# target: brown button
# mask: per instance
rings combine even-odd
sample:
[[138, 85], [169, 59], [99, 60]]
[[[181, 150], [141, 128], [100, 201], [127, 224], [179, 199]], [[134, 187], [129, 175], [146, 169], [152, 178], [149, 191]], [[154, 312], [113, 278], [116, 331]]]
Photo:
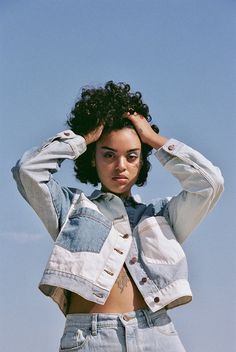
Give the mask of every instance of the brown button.
[[115, 274], [110, 271], [105, 269], [103, 270], [108, 274], [112, 276]]
[[129, 238], [129, 235], [128, 234], [124, 234], [123, 237], [125, 239]]
[[175, 149], [175, 145], [173, 144], [168, 146], [168, 150], [172, 151], [173, 150]]
[[130, 321], [128, 320], [133, 319], [127, 315], [124, 315], [123, 318], [125, 321]]
[[155, 297], [154, 300], [155, 303], [158, 303], [160, 301], [159, 297]]
[[122, 255], [123, 253], [124, 252], [116, 248], [114, 248], [115, 251]]
[[134, 257], [130, 260], [130, 264], [135, 264], [137, 262], [137, 258], [135, 257]]
[[64, 132], [65, 137], [66, 136], [70, 136], [70, 132]]
[[147, 278], [145, 277], [144, 276], [141, 280], [142, 283], [146, 283], [147, 282]]

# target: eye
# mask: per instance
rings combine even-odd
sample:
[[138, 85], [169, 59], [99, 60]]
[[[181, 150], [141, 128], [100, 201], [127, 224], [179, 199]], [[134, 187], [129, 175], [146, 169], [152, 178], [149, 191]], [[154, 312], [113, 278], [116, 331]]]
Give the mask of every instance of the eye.
[[114, 157], [114, 153], [113, 153], [109, 151], [107, 153], [106, 151], [103, 155], [104, 158], [110, 158]]
[[131, 153], [130, 155], [129, 153], [127, 157], [128, 161], [132, 161], [130, 162], [137, 160], [138, 156], [136, 153]]

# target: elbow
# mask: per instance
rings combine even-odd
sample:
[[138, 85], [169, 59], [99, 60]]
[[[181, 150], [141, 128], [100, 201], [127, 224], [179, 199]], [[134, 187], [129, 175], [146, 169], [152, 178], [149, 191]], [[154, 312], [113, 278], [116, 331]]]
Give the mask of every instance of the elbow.
[[12, 175], [15, 181], [18, 183], [18, 182], [20, 179], [20, 175], [21, 165], [20, 160], [18, 160], [15, 166], [11, 168]]
[[208, 195], [208, 197], [211, 201], [212, 205], [212, 208], [214, 205], [218, 200], [222, 194], [224, 190], [224, 179], [219, 168], [215, 167], [215, 171], [211, 176], [211, 190]]
[[216, 170], [214, 176], [214, 194], [216, 198], [219, 198], [222, 193], [223, 193], [224, 189], [224, 179], [221, 172], [219, 168], [216, 167]]
[[23, 164], [22, 166], [21, 160], [18, 160], [16, 164], [11, 170], [13, 177], [16, 183], [17, 187], [19, 191], [23, 197], [24, 198], [28, 201], [25, 188], [24, 185], [23, 179], [24, 179], [27, 172], [27, 171]]
[[18, 160], [16, 164], [11, 170], [13, 177], [17, 183], [23, 178], [21, 177], [28, 174], [27, 166], [26, 168], [26, 166], [24, 162], [23, 164], [21, 160]]

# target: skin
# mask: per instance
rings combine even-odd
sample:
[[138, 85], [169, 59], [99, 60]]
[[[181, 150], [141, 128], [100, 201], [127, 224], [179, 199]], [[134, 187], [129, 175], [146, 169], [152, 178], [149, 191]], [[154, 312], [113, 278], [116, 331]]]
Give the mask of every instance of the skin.
[[98, 175], [102, 185], [102, 189], [109, 192], [126, 197], [130, 195], [131, 189], [136, 182], [142, 165], [141, 154], [141, 142], [135, 130], [128, 128], [124, 128], [117, 131], [113, 131], [107, 135], [103, 136], [99, 140], [96, 145], [96, 151], [94, 163], [96, 167]]
[[[103, 126], [101, 126], [84, 137], [87, 144], [96, 142], [96, 151], [94, 160], [92, 161], [96, 167], [98, 175], [104, 190], [115, 194], [121, 197], [126, 197], [131, 194], [131, 190], [137, 179], [142, 165], [141, 150], [141, 141], [148, 144], [154, 148], [157, 149], [164, 145], [167, 139], [153, 131], [151, 127], [144, 117], [135, 113], [134, 114], [126, 113], [123, 117], [131, 120], [136, 130], [125, 128], [117, 131], [113, 131], [106, 135], [102, 135]], [[122, 313], [135, 310], [146, 307], [144, 300], [133, 281], [125, 265], [124, 265], [113, 287], [107, 300], [104, 305], [95, 304], [94, 302], [88, 301], [73, 293], [71, 295], [71, 302], [69, 310], [69, 314], [82, 313]]]

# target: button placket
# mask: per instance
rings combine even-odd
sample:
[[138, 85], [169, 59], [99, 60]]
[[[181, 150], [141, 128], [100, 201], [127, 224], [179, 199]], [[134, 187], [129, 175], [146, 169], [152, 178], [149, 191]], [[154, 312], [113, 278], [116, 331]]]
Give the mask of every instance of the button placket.
[[132, 257], [130, 260], [130, 264], [135, 264], [137, 261], [137, 257]]
[[142, 283], [146, 283], [147, 281], [147, 277], [143, 277], [141, 280]]
[[111, 276], [115, 275], [114, 274], [114, 273], [108, 270], [104, 269], [105, 272]]

